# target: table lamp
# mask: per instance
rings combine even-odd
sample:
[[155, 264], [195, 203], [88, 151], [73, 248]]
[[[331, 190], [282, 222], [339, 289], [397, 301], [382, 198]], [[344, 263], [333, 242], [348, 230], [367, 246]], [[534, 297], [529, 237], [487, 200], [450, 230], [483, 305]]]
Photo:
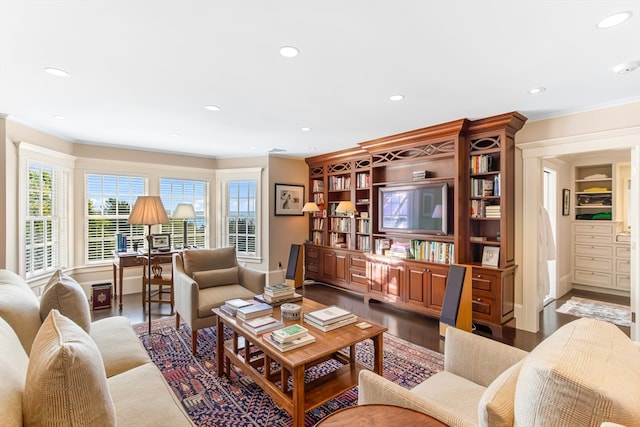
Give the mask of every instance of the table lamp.
[[151, 332], [151, 268], [151, 225], [170, 223], [162, 202], [160, 196], [139, 196], [137, 199], [128, 219], [128, 224], [141, 225], [148, 225], [148, 231], [147, 235], [148, 245], [147, 249], [148, 263], [148, 272], [147, 276], [148, 282], [148, 306], [149, 326], [148, 324], [149, 336]]
[[302, 209], [302, 212], [318, 212], [319, 210], [319, 208], [316, 203], [312, 202], [306, 202]]
[[187, 227], [188, 219], [192, 218], [196, 218], [196, 214], [193, 205], [189, 203], [181, 203], [177, 205], [172, 217], [176, 219], [183, 219], [183, 250], [189, 247], [187, 240]]
[[354, 205], [351, 201], [341, 201], [336, 208], [335, 212], [338, 213], [342, 213], [346, 214], [351, 217], [353, 217], [356, 210], [355, 206]]

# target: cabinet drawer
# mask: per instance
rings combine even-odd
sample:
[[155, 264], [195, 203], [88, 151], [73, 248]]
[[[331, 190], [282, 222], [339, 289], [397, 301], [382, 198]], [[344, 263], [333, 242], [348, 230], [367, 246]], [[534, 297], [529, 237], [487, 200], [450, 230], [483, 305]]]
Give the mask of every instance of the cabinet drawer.
[[630, 247], [628, 246], [616, 246], [616, 257], [619, 258], [630, 259]]
[[484, 291], [489, 292], [493, 292], [494, 284], [498, 282], [498, 278], [494, 275], [483, 273], [473, 272], [472, 277], [472, 288], [476, 290]]
[[616, 287], [619, 288], [629, 290], [630, 288], [630, 276], [626, 275], [622, 275], [618, 274], [617, 276], [616, 274]]
[[307, 260], [308, 259], [318, 259], [319, 257], [319, 250], [318, 250], [314, 248], [307, 248], [306, 253]]
[[630, 260], [617, 260], [616, 263], [616, 272], [619, 273], [623, 273], [630, 274], [631, 269], [630, 266]]
[[575, 234], [575, 243], [594, 244], [607, 244], [612, 243], [612, 237], [609, 235], [589, 235]]
[[317, 273], [319, 272], [319, 265], [315, 263], [307, 263], [306, 268], [306, 270], [310, 272]]
[[577, 283], [599, 286], [611, 287], [613, 278], [611, 273], [605, 273], [588, 271], [580, 270], [575, 270], [574, 274], [574, 278]]
[[614, 229], [614, 224], [605, 224], [599, 223], [597, 224], [574, 224], [574, 232], [577, 234], [604, 234], [613, 235]]
[[366, 268], [366, 259], [365, 257], [355, 256], [351, 256], [350, 259], [350, 267], [363, 269], [364, 271]]
[[368, 286], [368, 280], [365, 274], [356, 272], [350, 272], [350, 282], [358, 284], [369, 287]]
[[488, 320], [492, 320], [495, 304], [495, 300], [490, 298], [474, 296], [472, 300], [472, 310], [475, 317]]
[[596, 258], [592, 257], [576, 256], [575, 259], [575, 268], [581, 269], [596, 270], [600, 270], [609, 272], [612, 271], [613, 264], [613, 260], [610, 258]]
[[574, 247], [575, 254], [580, 255], [584, 255], [598, 257], [598, 256], [603, 257], [609, 257], [613, 256], [613, 247], [609, 246], [585, 245], [577, 244]]

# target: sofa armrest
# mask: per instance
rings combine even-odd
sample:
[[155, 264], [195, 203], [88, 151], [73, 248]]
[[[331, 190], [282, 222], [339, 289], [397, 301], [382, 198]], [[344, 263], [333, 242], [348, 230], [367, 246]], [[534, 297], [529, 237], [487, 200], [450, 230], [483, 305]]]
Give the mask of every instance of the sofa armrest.
[[435, 404], [388, 380], [368, 370], [363, 370], [359, 373], [358, 396], [358, 405], [373, 404], [383, 404], [409, 408], [426, 414], [448, 425], [461, 426], [467, 424], [464, 420], [440, 405]]
[[255, 294], [262, 294], [264, 290], [266, 275], [264, 272], [259, 271], [248, 268], [243, 266], [239, 266], [239, 281], [242, 286], [250, 290]]
[[490, 339], [451, 327], [446, 330], [445, 345], [445, 370], [485, 387], [495, 380], [499, 375], [525, 357], [528, 352]]

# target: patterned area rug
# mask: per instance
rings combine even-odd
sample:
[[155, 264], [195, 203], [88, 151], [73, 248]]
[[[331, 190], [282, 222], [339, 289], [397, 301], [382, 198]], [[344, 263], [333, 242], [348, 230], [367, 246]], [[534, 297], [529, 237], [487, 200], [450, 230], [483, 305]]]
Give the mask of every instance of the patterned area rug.
[[[152, 335], [149, 343], [148, 324], [133, 325], [154, 362], [162, 372], [166, 380], [181, 400], [185, 409], [197, 426], [270, 426], [292, 426], [292, 418], [287, 412], [275, 405], [269, 396], [247, 376], [236, 369], [232, 369], [230, 378], [216, 376], [217, 364], [215, 354], [216, 331], [214, 327], [198, 331], [198, 357], [191, 355], [190, 329], [183, 323], [179, 330], [175, 330], [175, 317], [152, 322]], [[406, 388], [411, 388], [443, 369], [443, 355], [410, 343], [385, 333], [384, 338], [384, 377]], [[329, 414], [343, 408], [357, 404], [357, 387], [305, 414], [305, 426], [312, 426]], [[372, 343], [368, 340], [357, 345], [357, 359], [370, 366], [374, 363]], [[307, 372], [308, 380], [338, 367], [337, 362], [328, 361]]]
[[562, 313], [568, 314], [579, 317], [585, 317], [609, 322], [620, 326], [631, 327], [631, 316], [630, 307], [617, 304], [598, 301], [576, 297], [572, 297], [555, 311]]

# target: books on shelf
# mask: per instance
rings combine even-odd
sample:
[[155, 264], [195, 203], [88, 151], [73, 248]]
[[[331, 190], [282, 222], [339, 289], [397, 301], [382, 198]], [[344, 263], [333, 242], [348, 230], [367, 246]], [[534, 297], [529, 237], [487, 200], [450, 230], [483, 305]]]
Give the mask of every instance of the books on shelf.
[[431, 241], [415, 240], [411, 240], [411, 252], [414, 260], [451, 264], [454, 260], [454, 244], [452, 243]]
[[243, 320], [250, 319], [270, 315], [273, 313], [273, 307], [266, 303], [261, 303], [257, 301], [253, 301], [256, 303], [247, 306], [238, 308], [235, 316]]
[[489, 172], [493, 170], [493, 157], [486, 155], [473, 155], [470, 160], [471, 172], [473, 174], [485, 173]]
[[271, 338], [275, 341], [281, 344], [289, 343], [304, 336], [308, 335], [308, 330], [304, 327], [298, 324], [292, 324], [292, 325], [272, 331]]
[[267, 333], [263, 335], [263, 340], [276, 348], [282, 352], [284, 352], [292, 350], [312, 343], [316, 340], [314, 336], [310, 334], [305, 334], [305, 335], [286, 343], [280, 343], [272, 338], [273, 331]]
[[304, 314], [305, 321], [308, 318], [314, 322], [321, 325], [326, 325], [349, 317], [354, 315], [349, 311], [345, 310], [334, 305], [320, 309], [305, 313]]
[[272, 331], [276, 329], [282, 328], [285, 324], [280, 320], [276, 319], [271, 316], [263, 316], [260, 317], [249, 319], [244, 322], [244, 327], [252, 333], [256, 335], [260, 335], [267, 332]]
[[316, 323], [314, 319], [310, 317], [305, 317], [305, 322], [310, 325], [324, 332], [328, 332], [332, 330], [337, 329], [344, 326], [355, 323], [357, 320], [357, 316], [351, 313], [349, 316], [336, 321], [331, 323], [324, 324]]
[[238, 308], [244, 307], [254, 304], [250, 301], [239, 299], [232, 299], [226, 301], [220, 308], [223, 312], [231, 316], [235, 316]]
[[254, 296], [254, 299], [260, 302], [266, 303], [272, 306], [277, 306], [281, 305], [285, 303], [291, 303], [300, 301], [303, 299], [303, 295], [295, 292], [292, 295], [288, 296], [275, 298], [262, 294]]

